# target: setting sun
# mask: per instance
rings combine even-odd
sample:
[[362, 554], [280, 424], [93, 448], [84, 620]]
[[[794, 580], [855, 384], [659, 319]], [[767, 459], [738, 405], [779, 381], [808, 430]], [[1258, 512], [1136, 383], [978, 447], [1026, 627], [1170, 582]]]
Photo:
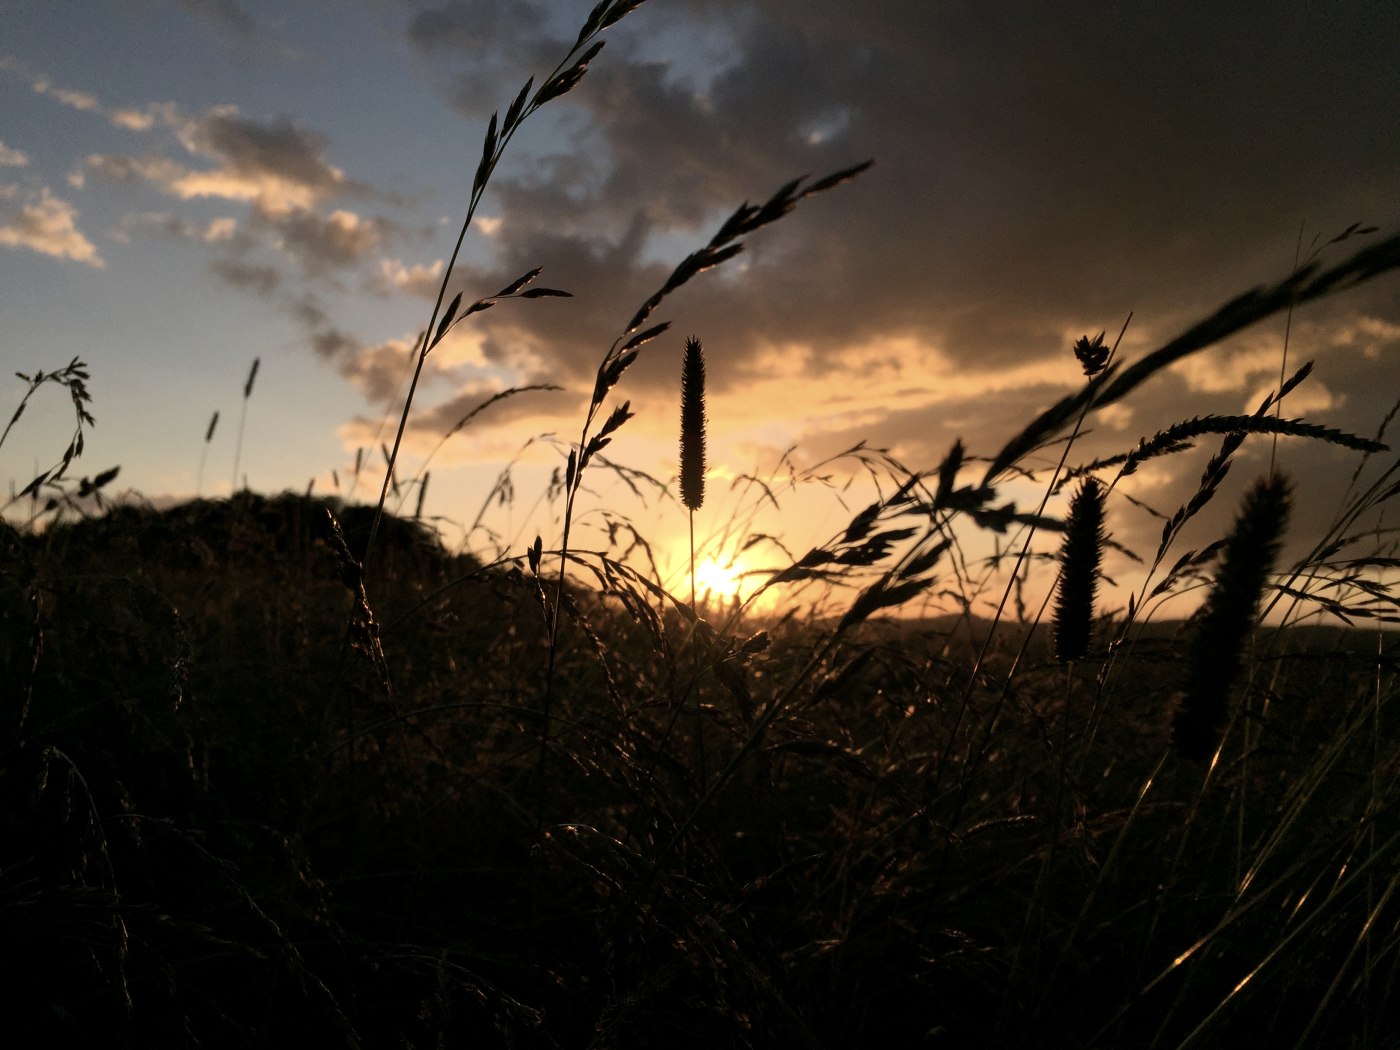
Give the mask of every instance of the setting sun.
[[695, 583], [698, 601], [720, 604], [728, 604], [737, 596], [742, 599], [744, 592], [743, 566], [737, 562], [725, 562], [712, 558], [705, 558], [696, 565], [696, 579]]

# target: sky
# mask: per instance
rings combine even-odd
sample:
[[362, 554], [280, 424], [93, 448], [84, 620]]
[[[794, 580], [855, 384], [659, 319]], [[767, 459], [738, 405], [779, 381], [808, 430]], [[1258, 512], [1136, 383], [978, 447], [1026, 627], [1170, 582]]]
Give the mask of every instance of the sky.
[[[1299, 257], [1333, 263], [1400, 228], [1400, 5], [1377, 0], [1146, 4], [805, 0], [648, 0], [614, 27], [580, 85], [531, 116], [510, 143], [470, 227], [447, 291], [474, 301], [539, 266], [538, 284], [573, 295], [504, 302], [463, 322], [429, 357], [413, 406], [398, 475], [432, 473], [423, 507], [455, 542], [519, 553], [537, 531], [557, 543], [559, 505], [545, 491], [580, 430], [597, 366], [640, 304], [742, 201], [760, 202], [789, 180], [875, 161], [858, 179], [816, 196], [748, 239], [742, 255], [686, 284], [656, 312], [673, 327], [646, 347], [613, 392], [635, 411], [606, 453], [668, 486], [666, 492], [604, 468], [590, 476], [580, 542], [599, 546], [622, 517], [649, 538], [668, 572], [677, 564], [687, 517], [673, 497], [683, 338], [699, 337], [707, 355], [710, 491], [696, 535], [733, 547], [752, 531], [778, 536], [794, 554], [831, 537], [872, 497], [869, 470], [840, 453], [862, 442], [914, 470], [935, 470], [955, 440], [989, 457], [1039, 411], [1084, 383], [1069, 348], [1080, 335], [1123, 331], [1119, 359], [1137, 359], [1237, 294], [1286, 277]], [[466, 210], [488, 118], [566, 55], [592, 4], [570, 0], [105, 0], [76, 9], [46, 0], [0, 0], [0, 345], [6, 417], [26, 389], [12, 374], [88, 362], [94, 419], [75, 477], [121, 465], [110, 495], [159, 503], [249, 487], [376, 498], [419, 333], [426, 324]], [[1298, 310], [1288, 327], [1288, 368], [1315, 359], [1315, 372], [1285, 403], [1286, 413], [1372, 437], [1400, 393], [1400, 279], [1393, 275]], [[1073, 457], [1123, 452], [1165, 425], [1199, 415], [1248, 413], [1278, 383], [1286, 322], [1280, 315], [1185, 361], [1091, 419]], [[1216, 441], [1143, 467], [1109, 506], [1114, 540], [1151, 558], [1166, 515], [1191, 495]], [[1345, 449], [1286, 439], [1277, 454], [1298, 488], [1289, 550], [1302, 550], [1325, 530], [1360, 459]], [[73, 423], [61, 389], [38, 395], [0, 449], [0, 478], [14, 492], [61, 453]], [[1182, 541], [1198, 547], [1221, 534], [1250, 481], [1269, 468], [1270, 441], [1248, 440], [1218, 498]], [[454, 434], [454, 425], [496, 392], [549, 384], [495, 403]], [[1033, 509], [1043, 487], [1012, 482], [1003, 494]], [[745, 563], [781, 563], [777, 545], [762, 543]], [[1379, 232], [1326, 243], [1356, 222]], [[254, 358], [260, 370], [246, 405], [242, 394]]]

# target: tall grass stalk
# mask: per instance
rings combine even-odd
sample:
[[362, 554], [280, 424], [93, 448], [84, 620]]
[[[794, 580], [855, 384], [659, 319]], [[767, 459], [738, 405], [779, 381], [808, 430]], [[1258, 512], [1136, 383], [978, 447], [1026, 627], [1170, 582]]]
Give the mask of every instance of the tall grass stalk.
[[[244, 385], [240, 411], [239, 425], [236, 439], [231, 484], [231, 493], [239, 492], [239, 479], [248, 404], [260, 366], [260, 358], [255, 357]], [[206, 439], [206, 444], [213, 431], [212, 421]]]
[[[1062, 446], [1059, 458], [1030, 523], [1026, 527], [1022, 544], [966, 682], [954, 727], [926, 797], [932, 798], [939, 785], [964, 714], [971, 702], [973, 690], [1013, 591], [1017, 579], [1027, 560], [1036, 531], [1036, 523], [1042, 516], [1068, 460], [1069, 453], [1089, 414], [1099, 404], [1091, 392], [1104, 377], [1110, 375], [1114, 357], [1132, 318], [1130, 312], [1113, 344], [1105, 354], [1102, 331], [1097, 337], [1079, 339], [1071, 349], [1088, 379], [1086, 394], [1076, 406], [1071, 433]], [[968, 752], [966, 765], [975, 769], [988, 747], [991, 732], [1000, 714], [1001, 703], [999, 699], [985, 725], [981, 740], [975, 752]], [[951, 823], [955, 828], [965, 803], [970, 777], [963, 776], [958, 787]], [[982, 484], [984, 488], [1016, 459], [1000, 462], [1008, 453], [1004, 450], [986, 471]]]
[[706, 245], [690, 253], [672, 272], [665, 283], [646, 299], [604, 355], [598, 367], [578, 441], [569, 449], [564, 477], [564, 504], [555, 598], [547, 612], [549, 627], [537, 770], [538, 796], [542, 808], [545, 795], [546, 770], [558, 654], [558, 639], [571, 555], [570, 542], [582, 477], [589, 466], [612, 441], [614, 433], [632, 417], [629, 400], [617, 405], [594, 431], [609, 395], [645, 345], [668, 330], [670, 321], [645, 327], [655, 311], [671, 294], [702, 273], [723, 264], [743, 251], [743, 238], [787, 215], [804, 199], [848, 182], [870, 166], [868, 161], [809, 182], [804, 178], [795, 179], [782, 186], [761, 205], [741, 204], [720, 227]]
[[[1308, 257], [1305, 261], [1301, 252], [1306, 221], [1300, 221], [1296, 241], [1291, 273], [1296, 276], [1304, 265], [1311, 264], [1326, 247], [1346, 241], [1355, 236], [1363, 236], [1377, 232], [1378, 227], [1352, 223], [1345, 230], [1323, 243], [1317, 235], [1313, 239]], [[1287, 375], [1290, 340], [1296, 303], [1290, 302], [1285, 313], [1285, 322], [1280, 354], [1280, 383], [1281, 389]], [[1269, 474], [1276, 470], [1278, 438], [1277, 432], [1270, 445]], [[1281, 418], [1282, 407], [1281, 402], [1276, 405], [1276, 415]]]
[[414, 367], [393, 442], [372, 525], [361, 560], [368, 561], [375, 544], [413, 402], [427, 357], [457, 322], [475, 312], [488, 309], [501, 299], [519, 296], [527, 298], [566, 294], [553, 289], [525, 289], [540, 272], [537, 268], [494, 295], [476, 301], [459, 317], [462, 298], [461, 292], [448, 304], [447, 296], [463, 244], [488, 185], [506, 149], [522, 125], [542, 107], [572, 90], [585, 77], [589, 64], [603, 49], [602, 33], [642, 4], [644, 0], [601, 0], [590, 13], [571, 48], [532, 94], [535, 79], [531, 76], [507, 108], [503, 120], [497, 110], [490, 118], [473, 180], [466, 213], [451, 252], [427, 324], [416, 342]]
[[[693, 336], [685, 341], [681, 386], [681, 422], [679, 448], [679, 485], [682, 504], [687, 509], [691, 594], [691, 609], [699, 616], [697, 600], [694, 520], [704, 501], [706, 464], [705, 365], [701, 342]], [[695, 695], [695, 729], [701, 787], [707, 781], [703, 717], [698, 688]], [[696, 679], [700, 674], [700, 635], [698, 631], [692, 633]]]
[[694, 516], [704, 503], [706, 462], [705, 366], [702, 346], [698, 339], [690, 336], [685, 343], [681, 385], [681, 417], [679, 467], [679, 484], [682, 504], [689, 513], [689, 560], [692, 608], [697, 606], [694, 531]]
[[219, 419], [219, 413], [217, 409], [212, 415], [202, 444], [195, 493], [197, 499], [202, 493], [202, 482], [210, 444], [214, 435]]
[[30, 374], [16, 372], [16, 376], [27, 384], [27, 388], [0, 436], [1, 447], [23, 414], [31, 398], [48, 383], [63, 387], [69, 395], [74, 410], [74, 429], [61, 456], [53, 466], [37, 472], [27, 484], [0, 507], [1, 513], [20, 500], [32, 496], [37, 500], [38, 493], [46, 486], [59, 486], [65, 480], [68, 467], [84, 452], [86, 428], [96, 425], [88, 406], [92, 402], [87, 387], [90, 377], [87, 364], [75, 356], [65, 367], [49, 372], [40, 370]]

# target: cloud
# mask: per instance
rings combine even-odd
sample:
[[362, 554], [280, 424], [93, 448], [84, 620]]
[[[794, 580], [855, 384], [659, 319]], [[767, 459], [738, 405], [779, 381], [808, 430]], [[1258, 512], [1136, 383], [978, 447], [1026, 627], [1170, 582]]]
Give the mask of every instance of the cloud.
[[131, 232], [136, 229], [151, 229], [171, 235], [183, 237], [193, 237], [193, 231], [184, 220], [168, 212], [146, 212], [124, 215], [116, 226], [108, 231], [108, 236], [112, 239], [125, 244], [131, 241]]
[[440, 258], [428, 266], [417, 264], [407, 267], [401, 260], [386, 258], [380, 260], [377, 286], [381, 292], [402, 291], [419, 298], [432, 300], [436, 298], [441, 285], [444, 264]]
[[449, 0], [441, 5], [428, 7], [413, 14], [408, 27], [408, 39], [422, 51], [432, 53], [455, 52], [474, 59], [486, 58], [526, 46], [544, 46], [540, 39], [545, 29], [545, 12], [541, 5], [530, 0]]
[[435, 60], [441, 89], [463, 113], [481, 116], [491, 111], [505, 90], [516, 91], [530, 70], [551, 68], [563, 50], [548, 30], [545, 5], [524, 0], [451, 0], [419, 9], [409, 20], [408, 40], [421, 54]]
[[174, 185], [188, 173], [188, 169], [164, 157], [154, 156], [137, 157], [120, 155], [92, 154], [86, 158], [81, 176], [96, 176], [110, 180], [129, 182], [150, 181], [171, 192]]
[[[615, 391], [638, 411], [627, 432], [670, 439], [681, 339], [692, 331], [706, 343], [715, 454], [754, 455], [796, 442], [808, 462], [864, 441], [893, 451], [915, 469], [934, 467], [959, 436], [974, 454], [992, 455], [1040, 410], [1084, 382], [1069, 348], [1076, 336], [1128, 326], [1119, 357], [1138, 359], [1242, 291], [1287, 276], [1301, 219], [1304, 249], [1361, 219], [1395, 232], [1400, 108], [1391, 86], [1400, 57], [1400, 7], [1363, 26], [1298, 2], [1265, 24], [1245, 11], [1196, 0], [1155, 15], [1080, 2], [1050, 7], [1011, 0], [973, 7], [893, 0], [851, 13], [847, 0], [686, 0], [645, 7], [617, 27], [581, 85], [554, 104], [554, 136], [522, 166], [503, 165], [486, 195], [494, 229], [472, 231], [492, 262], [459, 270], [463, 284], [482, 294], [537, 265], [543, 282], [575, 293], [571, 301], [506, 304], [470, 320], [486, 362], [518, 380], [563, 382], [584, 402], [597, 364], [634, 309], [742, 201], [758, 202], [788, 180], [875, 158], [874, 168], [750, 238], [742, 256], [689, 282], [656, 312], [676, 327], [644, 350]], [[1391, 406], [1375, 371], [1400, 348], [1394, 276], [1299, 311], [1292, 320], [1289, 369], [1316, 357], [1317, 373], [1291, 396], [1284, 413], [1371, 432]], [[477, 129], [528, 69], [549, 69], [571, 40], [554, 36], [533, 5], [432, 4], [422, 8], [409, 33], [443, 97]], [[1072, 454], [1078, 460], [1125, 451], [1156, 430], [1191, 416], [1248, 412], [1277, 384], [1285, 323], [1282, 315], [1159, 374], [1127, 401], [1091, 416]], [[1324, 527], [1355, 454], [1294, 440], [1281, 442], [1287, 469], [1333, 491], [1297, 509], [1296, 535]], [[1139, 478], [1132, 492], [1168, 513], [1189, 499], [1218, 438]], [[1219, 534], [1247, 480], [1266, 467], [1272, 441], [1249, 438], [1226, 488], [1193, 528]], [[1125, 505], [1115, 524], [1118, 538], [1152, 554], [1162, 523]], [[464, 398], [450, 398], [420, 415], [441, 424]], [[1337, 262], [1364, 241], [1327, 247], [1323, 262]], [[1058, 446], [1029, 461], [1053, 467]]]
[[342, 188], [344, 175], [325, 161], [322, 155], [324, 143], [320, 137], [285, 117], [263, 122], [242, 117], [234, 106], [215, 107], [188, 129], [185, 139], [190, 149], [225, 161], [231, 170], [247, 176], [265, 176], [324, 192]]
[[0, 245], [29, 249], [58, 259], [70, 259], [101, 269], [105, 265], [96, 248], [76, 226], [78, 211], [72, 204], [54, 196], [47, 188], [42, 188], [37, 198], [25, 203], [17, 214], [6, 215], [0, 223]]
[[64, 105], [80, 111], [91, 111], [99, 109], [100, 104], [96, 96], [90, 92], [65, 88], [55, 85], [46, 77], [40, 76], [32, 82], [32, 88], [36, 93], [49, 96]]
[[1392, 347], [1400, 343], [1400, 322], [1372, 316], [1357, 316], [1347, 324], [1333, 329], [1331, 335], [1334, 345], [1341, 347], [1360, 347], [1367, 358], [1374, 359], [1380, 357], [1387, 346]]
[[186, 152], [215, 161], [214, 168], [198, 169], [160, 155], [132, 156], [96, 154], [87, 157], [86, 171], [121, 180], [145, 179], [178, 199], [212, 198], [252, 202], [265, 214], [278, 215], [311, 208], [337, 193], [362, 192], [364, 188], [348, 181], [342, 171], [325, 160], [323, 138], [287, 118], [260, 120], [242, 117], [234, 106], [214, 107], [198, 118], [185, 118], [172, 108], [162, 109], [164, 119], [174, 126]]
[[[293, 265], [303, 278], [325, 281], [374, 259], [394, 227], [388, 220], [328, 206], [335, 196], [368, 196], [368, 188], [351, 180], [326, 158], [326, 138], [288, 117], [245, 117], [235, 106], [221, 105], [192, 116], [173, 103], [152, 103], [108, 109], [93, 94], [60, 88], [13, 57], [0, 56], [0, 69], [28, 79], [35, 90], [71, 106], [101, 112], [116, 128], [144, 134], [159, 127], [172, 133], [186, 156], [177, 158], [162, 151], [160, 142], [144, 154], [92, 154], [67, 179], [76, 190], [85, 187], [91, 178], [152, 186], [177, 200], [243, 202], [252, 206], [244, 224], [230, 216], [195, 221], [157, 211], [127, 216], [111, 233], [123, 242], [137, 226], [209, 245], [216, 251], [210, 269], [220, 281], [266, 298], [282, 295], [288, 275], [275, 261], [257, 257], [262, 246]], [[54, 201], [35, 205], [13, 221], [5, 240], [102, 264], [95, 250], [72, 226], [71, 206]], [[181, 5], [231, 36], [251, 39], [256, 27], [239, 5], [230, 3], [189, 3]], [[24, 155], [0, 146], [0, 162], [17, 163]]]
[[255, 210], [250, 220], [241, 226], [233, 217], [218, 217], [203, 223], [178, 222], [166, 229], [207, 246], [215, 253], [210, 264], [212, 274], [225, 283], [272, 301], [312, 333], [327, 323], [327, 312], [318, 307], [311, 312], [305, 304], [317, 301], [305, 282], [320, 282], [324, 287], [343, 289], [339, 274], [357, 269], [376, 256], [382, 236], [382, 224], [339, 209], [325, 216], [302, 208], [270, 215]]
[[224, 216], [210, 220], [201, 236], [204, 241], [212, 243], [230, 240], [237, 231], [237, 221], [231, 217]]
[[266, 298], [279, 291], [283, 283], [282, 272], [273, 266], [249, 263], [230, 258], [217, 258], [210, 263], [213, 274], [232, 286], [249, 291]]
[[411, 370], [415, 344], [407, 339], [391, 339], [374, 345], [366, 346], [334, 329], [327, 329], [320, 332], [315, 345], [319, 354], [335, 361], [341, 374], [358, 388], [370, 403], [387, 406], [399, 392], [405, 379]]
[[155, 118], [151, 113], [133, 108], [121, 108], [113, 111], [111, 117], [112, 123], [116, 126], [127, 130], [138, 131], [148, 130], [155, 125]]
[[192, 222], [167, 211], [132, 213], [124, 216], [116, 228], [110, 232], [110, 236], [124, 243], [129, 242], [132, 229], [142, 228], [204, 244], [227, 244], [239, 236], [238, 222], [230, 217], [218, 217], [203, 223]]
[[305, 208], [291, 208], [284, 211], [265, 212], [260, 209], [255, 210], [254, 221], [273, 232], [275, 246], [299, 265], [308, 277], [319, 277], [335, 270], [356, 266], [374, 254], [381, 244], [384, 224], [376, 220], [367, 220], [353, 212], [337, 208], [324, 216]]
[[221, 106], [211, 110], [181, 130], [181, 138], [188, 150], [219, 162], [214, 170], [188, 172], [171, 184], [170, 189], [181, 197], [215, 196], [228, 199], [256, 201], [264, 211], [275, 213], [294, 208], [307, 208], [333, 194], [351, 189], [342, 171], [329, 163], [324, 156], [325, 143], [322, 137], [287, 118], [263, 120], [242, 117], [234, 106]]
[[147, 183], [180, 200], [209, 199], [250, 203], [252, 212], [243, 227], [230, 215], [196, 223], [173, 219], [157, 227], [213, 247], [219, 252], [210, 265], [215, 276], [226, 283], [268, 298], [281, 291], [285, 276], [281, 268], [250, 256], [262, 245], [297, 267], [304, 279], [325, 280], [374, 258], [392, 226], [384, 219], [364, 217], [345, 208], [320, 211], [328, 197], [344, 192], [364, 192], [324, 159], [324, 140], [287, 118], [264, 121], [243, 118], [233, 107], [217, 107], [196, 118], [184, 118], [172, 107], [162, 112], [188, 153], [214, 160], [217, 166], [202, 170], [158, 154], [139, 156], [94, 154], [87, 158], [78, 179], [90, 176], [133, 183]]
[[213, 30], [237, 52], [245, 55], [273, 57], [286, 60], [300, 57], [300, 51], [291, 45], [274, 39], [261, 29], [256, 20], [238, 0], [174, 0], [176, 5]]
[[70, 108], [100, 114], [112, 125], [123, 130], [145, 132], [159, 124], [175, 127], [185, 120], [172, 102], [149, 102], [139, 106], [105, 106], [93, 92], [58, 86], [48, 74], [34, 70], [13, 56], [0, 54], [0, 71], [7, 72], [29, 82], [31, 88], [35, 93], [49, 97]]
[[[693, 3], [677, 9], [670, 23], [729, 43], [730, 64], [700, 88], [673, 65], [624, 61], [626, 44], [615, 41], [566, 104], [587, 109], [593, 124], [575, 143], [588, 158], [539, 168], [492, 187], [517, 250], [511, 259], [556, 252], [560, 230], [577, 230], [576, 255], [555, 267], [588, 269], [609, 225], [615, 236], [641, 214], [649, 245], [616, 280], [626, 284], [663, 241], [702, 240], [717, 216], [804, 171], [818, 173], [872, 156], [879, 162], [860, 182], [816, 202], [752, 243], [745, 303], [720, 281], [696, 281], [699, 299], [738, 341], [793, 339], [814, 345], [813, 368], [874, 326], [942, 347], [956, 362], [1004, 362], [1059, 355], [1070, 322], [1114, 328], [1131, 309], [1160, 336], [1208, 303], [1278, 274], [1287, 264], [1285, 215], [1349, 200], [1393, 211], [1375, 187], [1400, 158], [1400, 147], [1375, 152], [1388, 120], [1377, 44], [1348, 55], [1356, 31], [1312, 15], [1291, 28], [1269, 27], [1258, 47], [1239, 47], [1255, 32], [1237, 16], [1197, 3], [1202, 22], [1016, 8], [1016, 31], [1008, 36], [1011, 15], [933, 11], [918, 2], [883, 5], [853, 26], [837, 4], [817, 3], [812, 11], [774, 2], [751, 5]], [[497, 38], [489, 31], [452, 33], [440, 26], [432, 47], [472, 55]], [[1331, 116], [1339, 97], [1370, 103], [1359, 134], [1339, 126]], [[1286, 60], [1288, 86], [1253, 91], [1259, 73]], [[1303, 108], [1301, 141], [1290, 125], [1298, 105]], [[470, 5], [450, 5], [465, 25]]]
[[[488, 449], [495, 454], [512, 454], [520, 444], [520, 434], [527, 434], [534, 438], [556, 431], [563, 425], [574, 422], [576, 406], [567, 392], [544, 389], [531, 389], [498, 401], [490, 407], [489, 414], [475, 417], [468, 436], [479, 449]], [[422, 452], [433, 448], [437, 441], [453, 432], [466, 417], [482, 407], [484, 402], [506, 390], [505, 384], [495, 379], [472, 379], [460, 384], [452, 397], [416, 411], [410, 419], [408, 433], [417, 438], [417, 449]]]
[[0, 140], [0, 167], [20, 167], [28, 165], [30, 159], [23, 151], [6, 146], [4, 142]]
[[200, 20], [233, 37], [250, 39], [256, 35], [256, 21], [234, 0], [178, 0], [178, 6], [190, 13]]

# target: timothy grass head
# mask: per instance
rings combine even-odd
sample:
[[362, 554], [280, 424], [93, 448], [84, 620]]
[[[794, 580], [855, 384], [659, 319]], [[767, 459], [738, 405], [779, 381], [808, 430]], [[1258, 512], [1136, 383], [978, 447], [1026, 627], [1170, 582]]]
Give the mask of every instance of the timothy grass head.
[[1220, 743], [1226, 719], [1229, 696], [1243, 666], [1244, 651], [1269, 574], [1273, 569], [1290, 509], [1290, 485], [1281, 475], [1273, 475], [1258, 482], [1248, 493], [1224, 550], [1221, 563], [1189, 651], [1184, 694], [1173, 723], [1173, 742], [1181, 756], [1203, 762], [1208, 761]]
[[693, 336], [686, 340], [681, 385], [680, 482], [682, 503], [693, 512], [703, 505], [706, 464], [705, 367], [702, 344]]
[[1061, 569], [1054, 618], [1054, 642], [1056, 658], [1063, 663], [1078, 660], [1086, 655], [1091, 641], [1093, 611], [1103, 545], [1104, 489], [1095, 477], [1087, 477], [1072, 500], [1060, 557]]

